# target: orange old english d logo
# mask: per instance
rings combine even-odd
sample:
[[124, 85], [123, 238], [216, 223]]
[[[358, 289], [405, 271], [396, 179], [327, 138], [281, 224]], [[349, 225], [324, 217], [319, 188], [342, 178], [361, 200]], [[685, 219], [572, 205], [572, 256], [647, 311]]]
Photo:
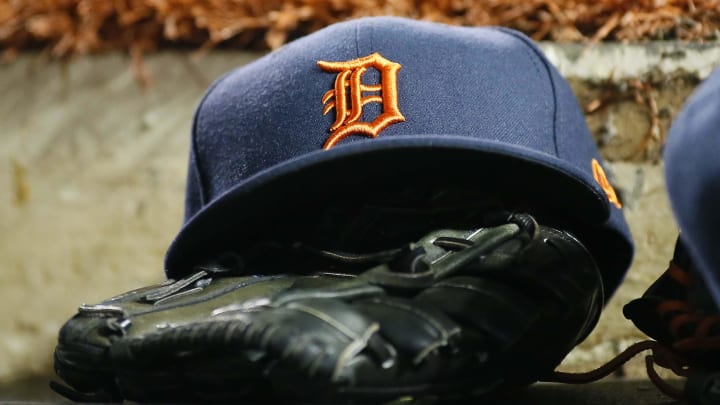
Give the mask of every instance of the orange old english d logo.
[[[354, 134], [360, 134], [375, 138], [383, 130], [392, 124], [405, 121], [405, 117], [399, 112], [398, 101], [397, 72], [401, 69], [401, 65], [386, 59], [378, 53], [374, 53], [368, 56], [343, 62], [334, 62], [318, 61], [318, 66], [325, 71], [338, 73], [333, 89], [326, 92], [322, 98], [322, 103], [326, 105], [322, 114], [326, 114], [335, 107], [336, 113], [336, 119], [329, 129], [331, 135], [326, 141], [323, 148], [327, 150], [349, 135]], [[360, 121], [363, 113], [363, 106], [371, 102], [381, 103], [384, 111], [371, 122]], [[381, 81], [380, 85], [367, 85], [362, 83], [363, 76], [368, 68], [374, 68], [380, 73]], [[377, 92], [381, 95], [374, 94], [363, 96], [363, 92]]]

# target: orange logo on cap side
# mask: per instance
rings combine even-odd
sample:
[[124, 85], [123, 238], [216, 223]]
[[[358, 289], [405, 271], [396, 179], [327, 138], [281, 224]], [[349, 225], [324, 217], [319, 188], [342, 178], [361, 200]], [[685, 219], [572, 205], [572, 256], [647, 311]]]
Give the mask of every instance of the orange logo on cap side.
[[591, 163], [593, 176], [596, 181], [601, 187], [607, 196], [609, 202], [616, 206], [618, 209], [622, 208], [622, 205], [617, 195], [615, 190], [607, 178], [604, 170], [600, 164], [596, 159], [592, 159]]
[[[318, 67], [327, 72], [338, 73], [335, 81], [334, 88], [326, 92], [322, 98], [322, 102], [325, 106], [323, 111], [324, 115], [334, 108], [336, 112], [336, 119], [329, 129], [330, 135], [322, 148], [328, 150], [346, 137], [353, 134], [363, 135], [374, 138], [378, 136], [380, 132], [392, 124], [405, 121], [405, 117], [401, 114], [398, 104], [398, 94], [397, 75], [402, 66], [398, 63], [387, 60], [377, 52], [365, 57], [341, 62], [335, 62], [317, 61]], [[373, 102], [381, 103], [384, 111], [371, 122], [359, 121], [362, 117], [364, 105]], [[380, 85], [367, 85], [362, 83], [363, 76], [368, 68], [375, 68], [380, 74]], [[363, 96], [363, 92], [377, 92], [381, 93]]]

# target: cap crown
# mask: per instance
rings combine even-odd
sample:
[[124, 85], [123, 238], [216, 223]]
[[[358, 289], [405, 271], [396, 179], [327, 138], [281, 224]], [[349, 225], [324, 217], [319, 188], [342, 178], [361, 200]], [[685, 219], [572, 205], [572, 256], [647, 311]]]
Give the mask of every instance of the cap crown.
[[[457, 27], [383, 16], [339, 23], [293, 42], [220, 78], [208, 91], [197, 110], [193, 128], [186, 202], [186, 223], [165, 257], [169, 274], [188, 265], [230, 238], [237, 242], [252, 232], [248, 218], [267, 211], [287, 209], [277, 201], [288, 185], [304, 194], [333, 193], [330, 177], [353, 178], [352, 186], [340, 184], [343, 188], [368, 188], [377, 177], [402, 171], [395, 179], [423, 179], [423, 170], [432, 165], [441, 172], [454, 165], [456, 170], [478, 174], [469, 183], [481, 186], [490, 177], [508, 183], [514, 189], [531, 189], [528, 202], [558, 205], [558, 209], [593, 228], [582, 237], [606, 272], [606, 288], [613, 288], [621, 279], [632, 256], [632, 246], [618, 198], [604, 174], [600, 156], [571, 89], [531, 40], [516, 31], [499, 28]], [[367, 181], [358, 178], [374, 165]], [[270, 220], [255, 219], [261, 226]]]
[[[193, 132], [193, 173], [186, 217], [190, 217], [199, 209], [233, 186], [274, 165], [304, 155], [320, 152], [331, 135], [330, 129], [337, 118], [334, 109], [324, 114], [323, 96], [334, 89], [339, 73], [324, 70], [318, 63], [346, 62], [376, 54], [400, 66], [396, 81], [398, 108], [404, 119], [386, 127], [374, 138], [359, 134], [350, 134], [338, 142], [335, 147], [356, 143], [420, 135], [456, 136], [511, 143], [568, 161], [583, 171], [591, 171], [591, 158], [599, 157], [575, 98], [566, 84], [531, 41], [516, 32], [497, 28], [461, 28], [394, 18], [371, 18], [341, 23], [291, 43], [265, 57], [228, 74], [213, 84], [197, 111]], [[388, 106], [373, 102], [362, 106], [362, 121], [371, 122]], [[380, 72], [371, 67], [361, 78], [369, 86], [381, 84]], [[364, 91], [362, 96], [377, 95], [377, 91]]]

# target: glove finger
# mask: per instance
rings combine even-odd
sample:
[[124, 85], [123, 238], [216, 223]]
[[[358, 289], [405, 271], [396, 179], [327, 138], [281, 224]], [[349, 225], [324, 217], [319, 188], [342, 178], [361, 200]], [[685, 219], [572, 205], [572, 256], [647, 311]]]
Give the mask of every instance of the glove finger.
[[419, 294], [415, 299], [419, 302], [437, 308], [464, 326], [465, 331], [472, 330], [477, 331], [495, 350], [504, 349], [521, 335], [527, 327], [537, 316], [536, 312], [527, 310], [535, 306], [535, 302], [527, 296], [516, 289], [504, 284], [485, 279], [463, 276], [459, 276], [441, 281]]
[[[71, 387], [62, 389], [64, 395], [74, 395], [78, 399], [109, 401], [118, 399], [116, 374], [123, 371], [131, 361], [116, 353], [114, 357], [110, 353], [111, 347], [128, 339], [139, 338], [163, 329], [172, 329], [178, 326], [207, 320], [217, 308], [254, 299], [259, 295], [271, 295], [290, 287], [301, 276], [231, 277], [218, 277], [201, 271], [185, 279], [164, 283], [131, 291], [112, 298], [95, 305], [82, 305], [78, 313], [61, 328], [54, 356], [56, 374]], [[148, 351], [146, 355], [138, 358], [138, 363], [135, 369], [142, 368], [149, 372], [164, 366], [163, 362], [152, 362], [157, 358], [168, 355], [171, 345], [161, 344], [155, 353]], [[181, 370], [168, 368], [167, 375], [179, 375]], [[126, 364], [118, 368], [114, 363]], [[148, 347], [152, 345], [151, 338]], [[144, 375], [141, 369], [139, 375]]]
[[401, 358], [411, 359], [411, 363], [415, 366], [421, 363], [426, 356], [442, 348], [452, 351], [461, 331], [460, 327], [445, 315], [432, 307], [407, 299], [385, 296], [363, 300], [354, 304], [355, 308], [380, 324], [380, 334], [390, 342], [391, 342], [397, 351], [402, 354]]
[[[283, 341], [276, 350], [282, 350], [282, 354], [285, 359], [291, 359], [302, 367], [309, 367], [307, 371], [309, 376], [323, 375], [335, 383], [355, 377], [344, 372], [348, 369], [348, 364], [360, 356], [369, 356], [373, 362], [382, 365], [392, 365], [395, 361], [395, 350], [377, 334], [380, 328], [378, 323], [341, 300], [322, 298], [292, 301], [279, 310], [285, 316], [273, 318], [272, 323], [280, 322], [285, 325], [281, 332], [288, 335], [287, 339], [292, 339], [290, 349], [283, 348]], [[308, 350], [303, 344], [309, 344], [312, 350]]]

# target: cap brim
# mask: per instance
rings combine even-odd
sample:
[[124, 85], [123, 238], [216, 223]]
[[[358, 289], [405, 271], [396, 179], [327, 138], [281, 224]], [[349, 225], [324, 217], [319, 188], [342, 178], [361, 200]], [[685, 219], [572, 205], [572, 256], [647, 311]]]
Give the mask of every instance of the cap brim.
[[322, 209], [323, 202], [340, 194], [352, 194], [361, 198], [380, 188], [391, 188], [410, 183], [463, 184], [470, 188], [492, 192], [511, 192], [538, 204], [557, 207], [570, 217], [577, 217], [590, 224], [603, 224], [609, 219], [610, 209], [604, 193], [589, 175], [575, 166], [548, 154], [511, 144], [453, 136], [432, 136], [425, 135], [375, 139], [370, 142], [354, 142], [325, 151], [320, 150], [271, 167], [238, 184], [210, 203], [188, 220], [168, 249], [165, 262], [166, 272], [170, 278], [184, 275], [200, 262], [238, 246], [246, 246], [281, 225], [283, 213], [293, 211], [297, 214], [297, 207], [312, 207]]

